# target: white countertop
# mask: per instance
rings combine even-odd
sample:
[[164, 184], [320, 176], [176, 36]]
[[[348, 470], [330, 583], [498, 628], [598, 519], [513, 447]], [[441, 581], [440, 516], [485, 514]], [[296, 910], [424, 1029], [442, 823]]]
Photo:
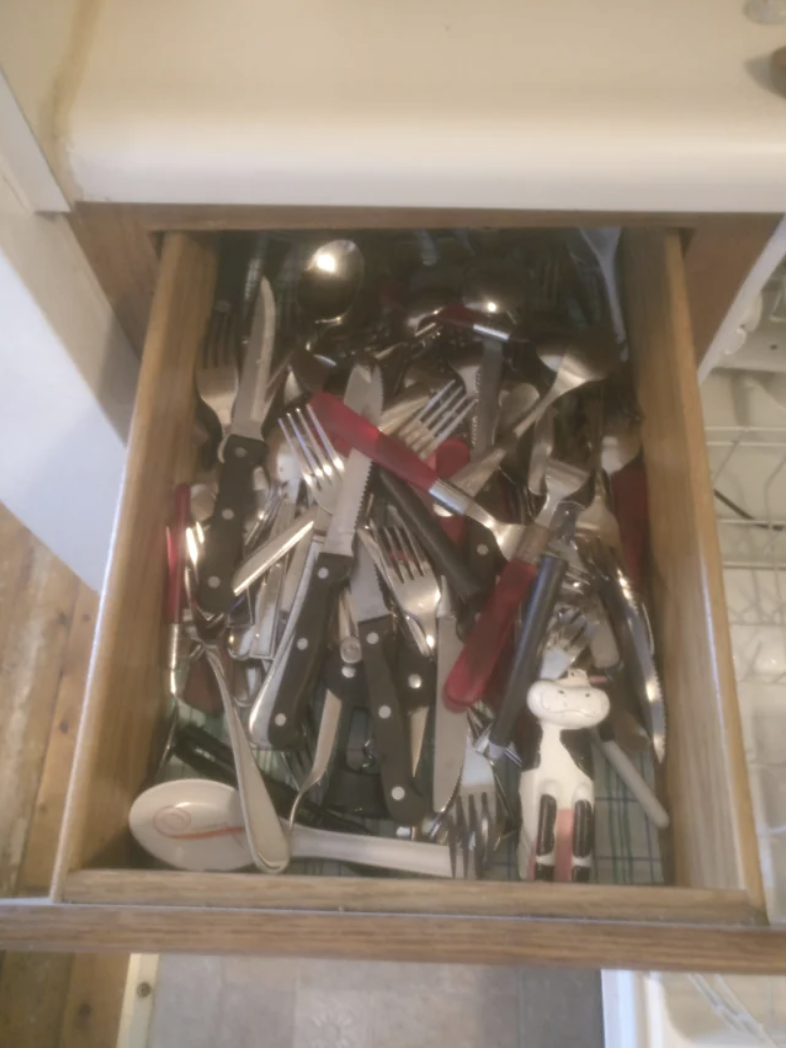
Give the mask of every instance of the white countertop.
[[767, 57], [786, 41], [786, 27], [755, 25], [744, 17], [742, 0], [285, 0], [105, 0], [73, 99], [60, 121], [62, 159], [83, 199], [137, 202], [308, 204], [636, 210], [786, 210], [786, 101], [766, 84]]

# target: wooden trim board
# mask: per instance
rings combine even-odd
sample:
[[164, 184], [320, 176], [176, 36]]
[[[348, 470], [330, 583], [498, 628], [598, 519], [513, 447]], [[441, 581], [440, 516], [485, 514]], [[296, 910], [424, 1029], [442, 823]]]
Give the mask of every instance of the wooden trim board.
[[660, 231], [630, 231], [623, 241], [623, 270], [636, 391], [643, 416], [642, 434], [649, 500], [653, 627], [663, 673], [662, 684], [669, 710], [667, 776], [678, 884], [745, 888], [754, 906], [763, 907], [764, 901], [733, 664], [712, 489], [695, 364], [681, 250], [677, 235]]
[[724, 927], [658, 922], [639, 924], [601, 920], [565, 920], [468, 917], [460, 920], [444, 916], [329, 913], [212, 908], [145, 906], [121, 907], [18, 901], [14, 906], [0, 906], [0, 947], [81, 951], [242, 953], [290, 956], [480, 964], [534, 964], [560, 966], [766, 974], [781, 972], [786, 954], [786, 932], [770, 928], [743, 926]]
[[266, 877], [255, 874], [222, 874], [151, 871], [87, 870], [70, 874], [64, 886], [63, 901], [117, 906], [148, 905], [350, 913], [419, 914], [431, 916], [583, 919], [733, 925], [767, 925], [763, 912], [752, 906], [745, 892], [650, 886], [523, 884], [516, 882], [475, 882], [416, 879], [344, 878]]

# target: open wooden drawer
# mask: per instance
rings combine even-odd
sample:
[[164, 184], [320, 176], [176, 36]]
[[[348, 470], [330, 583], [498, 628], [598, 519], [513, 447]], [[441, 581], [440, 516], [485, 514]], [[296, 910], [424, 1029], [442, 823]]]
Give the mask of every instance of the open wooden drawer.
[[66, 945], [88, 935], [91, 948], [255, 952], [472, 962], [547, 963], [699, 970], [774, 971], [786, 942], [766, 921], [737, 707], [712, 499], [678, 233], [649, 228], [626, 234], [623, 258], [628, 317], [643, 426], [651, 516], [653, 614], [669, 716], [667, 791], [673, 821], [670, 887], [643, 887], [341, 878], [164, 872], [134, 868], [126, 815], [160, 748], [167, 710], [160, 683], [160, 627], [165, 568], [160, 551], [172, 485], [189, 478], [194, 365], [211, 302], [216, 274], [216, 243], [209, 235], [167, 234], [143, 360], [126, 475], [103, 601], [49, 914], [53, 943]]

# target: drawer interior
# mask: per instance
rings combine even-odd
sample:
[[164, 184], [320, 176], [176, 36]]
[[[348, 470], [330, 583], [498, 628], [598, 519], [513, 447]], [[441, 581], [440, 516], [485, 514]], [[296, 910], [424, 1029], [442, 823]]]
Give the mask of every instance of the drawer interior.
[[[664, 773], [656, 783], [671, 814], [672, 827], [657, 840], [643, 818], [628, 812], [629, 799], [617, 788], [607, 810], [610, 865], [600, 879], [669, 885], [665, 888], [485, 881], [474, 884], [325, 876], [267, 877], [256, 874], [187, 874], [152, 870], [131, 839], [127, 826], [129, 805], [155, 773], [171, 712], [161, 684], [162, 613], [166, 572], [163, 543], [173, 487], [194, 477], [194, 368], [207, 325], [218, 277], [218, 237], [171, 233], [164, 240], [159, 281], [146, 342], [126, 474], [104, 594], [53, 894], [65, 900], [179, 903], [198, 900], [207, 905], [292, 906], [345, 905], [350, 896], [366, 908], [437, 912], [547, 912], [554, 915], [603, 915], [625, 919], [682, 911], [698, 921], [731, 912], [744, 901], [760, 906], [761, 887], [739, 725], [714, 516], [678, 233], [650, 228], [624, 233], [621, 258], [624, 294], [636, 392], [641, 411], [650, 518], [649, 592], [651, 617], [668, 714], [668, 754]], [[635, 874], [636, 860], [648, 866], [642, 875]]]

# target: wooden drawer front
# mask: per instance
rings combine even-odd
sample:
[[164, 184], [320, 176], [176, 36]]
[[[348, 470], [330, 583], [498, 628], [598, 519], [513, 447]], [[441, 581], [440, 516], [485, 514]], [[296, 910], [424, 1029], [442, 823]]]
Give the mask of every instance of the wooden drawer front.
[[[171, 486], [190, 477], [194, 366], [216, 279], [215, 242], [186, 234], [167, 234], [144, 355], [125, 482], [100, 620], [53, 893], [70, 913], [98, 906], [108, 916], [109, 944], [126, 945], [153, 913], [158, 931], [149, 930], [150, 949], [251, 949], [351, 956], [500, 961], [536, 960], [593, 965], [731, 969], [767, 966], [772, 932], [763, 926], [761, 885], [737, 708], [709, 477], [678, 234], [650, 228], [626, 234], [623, 263], [638, 395], [645, 415], [643, 431], [652, 521], [653, 613], [669, 713], [667, 787], [673, 819], [673, 867], [668, 888], [452, 882], [169, 873], [136, 869], [126, 819], [130, 803], [147, 781], [158, 753], [166, 711], [159, 675], [160, 614], [164, 582], [163, 534]], [[751, 935], [759, 943], [754, 963]]]

